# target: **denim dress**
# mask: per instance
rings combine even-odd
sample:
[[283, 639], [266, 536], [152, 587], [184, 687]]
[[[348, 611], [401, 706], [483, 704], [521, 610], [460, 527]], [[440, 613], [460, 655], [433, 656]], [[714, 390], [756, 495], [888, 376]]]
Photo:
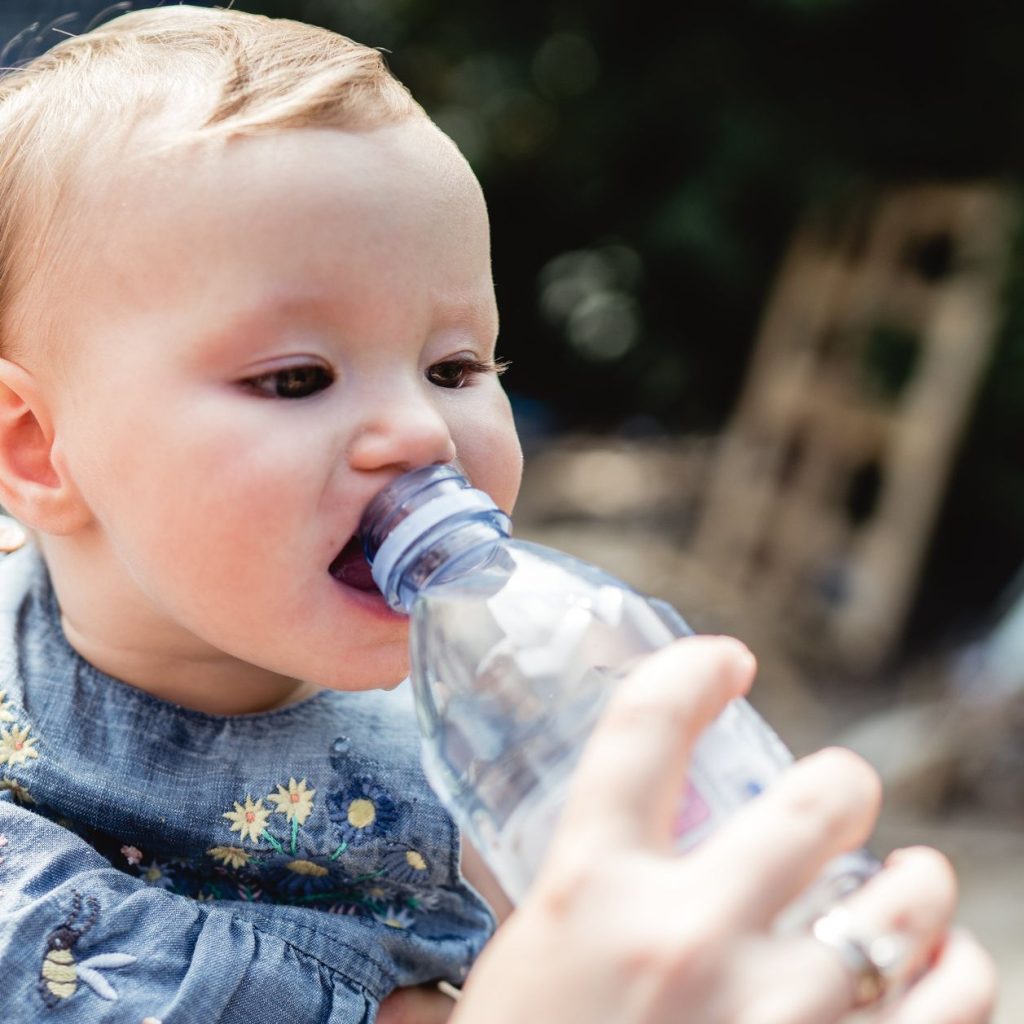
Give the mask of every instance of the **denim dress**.
[[215, 716], [180, 708], [102, 674], [77, 654], [65, 639], [52, 586], [38, 553], [28, 547], [0, 562], [0, 1020], [143, 1024], [373, 1022], [379, 1001], [396, 987], [444, 979], [458, 983], [494, 928], [491, 910], [460, 876], [458, 831], [430, 790], [419, 766], [417, 731], [410, 710], [398, 694], [323, 691], [303, 702], [257, 715]]

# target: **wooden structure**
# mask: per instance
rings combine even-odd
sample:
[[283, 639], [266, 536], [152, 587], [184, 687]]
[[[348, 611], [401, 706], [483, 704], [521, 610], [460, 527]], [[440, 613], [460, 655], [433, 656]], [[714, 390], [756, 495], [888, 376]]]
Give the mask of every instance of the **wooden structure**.
[[993, 344], [1000, 316], [1000, 294], [1015, 217], [1010, 196], [996, 187], [937, 185], [896, 190], [872, 197], [834, 223], [818, 219], [803, 228], [792, 243], [764, 319], [741, 400], [712, 467], [694, 550], [702, 560], [819, 652], [823, 647], [849, 669], [876, 668], [899, 640], [958, 441]]

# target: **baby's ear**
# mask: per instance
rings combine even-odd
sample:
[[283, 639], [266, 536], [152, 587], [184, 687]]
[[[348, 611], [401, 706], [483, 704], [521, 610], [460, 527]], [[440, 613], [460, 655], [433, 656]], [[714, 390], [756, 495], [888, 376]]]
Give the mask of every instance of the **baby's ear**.
[[54, 459], [54, 429], [42, 391], [32, 374], [13, 362], [0, 358], [0, 505], [25, 526], [50, 534], [66, 535], [73, 532], [85, 523], [89, 517], [87, 508], [69, 475]]

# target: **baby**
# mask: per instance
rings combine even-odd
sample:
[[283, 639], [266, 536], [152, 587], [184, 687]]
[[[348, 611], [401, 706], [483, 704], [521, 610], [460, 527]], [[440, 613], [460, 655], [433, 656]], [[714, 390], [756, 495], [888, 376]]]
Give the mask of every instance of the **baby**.
[[407, 628], [370, 583], [354, 533], [365, 504], [388, 480], [411, 467], [458, 458], [474, 481], [510, 509], [520, 483], [521, 453], [494, 357], [497, 323], [484, 199], [464, 159], [385, 68], [380, 53], [314, 27], [229, 12], [174, 7], [128, 15], [60, 46], [0, 84], [2, 227], [0, 503], [34, 532], [37, 544], [4, 564], [0, 740], [3, 931], [3, 1019], [60, 1007], [87, 1021], [117, 1002], [160, 1017], [168, 1006], [196, 1007], [192, 1020], [255, 1020], [271, 993], [292, 1019], [363, 1021], [391, 989], [439, 978], [458, 983], [493, 928], [487, 875], [463, 880], [458, 835], [421, 776], [415, 725], [397, 694], [359, 692], [396, 685], [406, 672]]
[[[409, 468], [454, 460], [507, 511], [519, 490], [521, 456], [494, 352], [497, 324], [484, 199], [466, 161], [387, 71], [378, 52], [314, 27], [231, 12], [177, 6], [124, 16], [59, 46], [0, 83], [0, 504], [32, 532], [33, 543], [0, 565], [0, 1019], [141, 1022], [440, 1022], [453, 1004], [421, 986], [461, 982], [508, 905], [427, 786], [419, 766], [415, 723], [401, 693], [387, 693], [407, 672], [406, 625], [375, 591], [354, 535], [363, 509], [384, 484]], [[620, 686], [582, 761], [562, 827], [531, 893], [488, 945], [454, 1017], [462, 1024], [663, 1024], [753, 1021], [826, 1024], [932, 967], [901, 1005], [900, 1022], [979, 1024], [992, 1002], [991, 967], [972, 939], [948, 936], [955, 896], [948, 864], [930, 851], [906, 851], [849, 901], [857, 932], [778, 937], [770, 923], [834, 855], [864, 843], [877, 810], [877, 787], [863, 763], [834, 752], [805, 760], [686, 858], [673, 855], [670, 823], [697, 732], [752, 680], [753, 658], [736, 642], [697, 637], [661, 651]], [[884, 964], [861, 939], [877, 933], [904, 955]]]

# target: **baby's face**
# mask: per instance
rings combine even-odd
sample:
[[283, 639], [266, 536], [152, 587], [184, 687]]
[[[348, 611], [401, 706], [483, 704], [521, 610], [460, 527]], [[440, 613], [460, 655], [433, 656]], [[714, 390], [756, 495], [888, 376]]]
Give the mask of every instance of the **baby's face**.
[[94, 240], [69, 275], [56, 326], [69, 357], [53, 410], [61, 453], [109, 550], [111, 568], [150, 610], [172, 649], [189, 658], [228, 656], [288, 676], [348, 690], [393, 683], [406, 672], [406, 623], [373, 594], [338, 581], [328, 569], [352, 537], [368, 500], [386, 483], [408, 468], [458, 458], [473, 482], [510, 510], [520, 482], [520, 453], [506, 397], [488, 366], [497, 331], [485, 207], [473, 176], [450, 143], [426, 122], [412, 122], [363, 134], [307, 129], [233, 141], [224, 148], [176, 153], [145, 170], [117, 176], [87, 219]]

